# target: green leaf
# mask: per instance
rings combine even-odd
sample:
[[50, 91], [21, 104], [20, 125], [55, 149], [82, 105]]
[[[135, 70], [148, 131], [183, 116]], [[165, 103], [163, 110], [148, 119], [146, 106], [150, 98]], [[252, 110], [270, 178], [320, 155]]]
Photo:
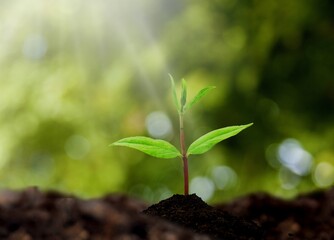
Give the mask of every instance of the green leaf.
[[116, 142], [109, 145], [110, 146], [114, 145], [117, 146], [123, 146], [131, 148], [136, 149], [154, 157], [161, 158], [174, 158], [182, 155], [181, 154], [173, 145], [170, 144], [170, 143], [163, 140], [154, 139], [147, 137], [140, 136], [136, 136], [134, 137], [130, 137], [122, 139]]
[[187, 96], [187, 87], [186, 82], [183, 78], [182, 80], [182, 84], [181, 99], [180, 101], [181, 105], [181, 111], [183, 111], [186, 104]]
[[203, 97], [211, 90], [215, 88], [215, 86], [211, 86], [201, 89], [191, 101], [190, 103], [189, 101], [189, 105], [188, 103], [186, 107], [187, 111], [189, 109]]
[[169, 74], [169, 76], [171, 81], [172, 89], [173, 100], [176, 107], [178, 111], [182, 110], [180, 108], [179, 100], [178, 102], [177, 96], [175, 84], [175, 82], [171, 74]]
[[187, 155], [194, 154], [201, 154], [206, 152], [212, 148], [215, 145], [223, 140], [224, 140], [237, 134], [243, 130], [253, 125], [253, 123], [249, 123], [251, 124], [236, 126], [231, 126], [223, 128], [218, 129], [210, 132], [204, 135], [193, 142], [189, 147], [187, 151]]

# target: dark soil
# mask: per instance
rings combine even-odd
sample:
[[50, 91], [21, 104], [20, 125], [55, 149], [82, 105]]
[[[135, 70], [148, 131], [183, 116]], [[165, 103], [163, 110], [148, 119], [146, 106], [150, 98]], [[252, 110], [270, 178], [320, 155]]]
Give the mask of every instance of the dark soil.
[[237, 199], [230, 203], [214, 206], [220, 209], [225, 210], [234, 215], [252, 219], [260, 225], [266, 230], [265, 240], [283, 240], [287, 239], [292, 240], [334, 240], [334, 188], [326, 190], [321, 190], [306, 194], [302, 194], [291, 200], [284, 200], [273, 197], [265, 193], [259, 193], [253, 194]]
[[72, 196], [54, 192], [41, 192], [35, 188], [30, 188], [23, 191], [0, 191], [0, 239], [19, 240], [49, 240], [67, 239], [82, 240], [101, 240], [114, 239], [118, 240], [161, 239], [171, 240], [178, 239], [208, 239], [237, 239], [313, 240], [327, 240], [334, 239], [334, 188], [299, 196], [291, 200], [282, 200], [263, 193], [251, 194], [226, 204], [220, 204], [211, 208], [195, 195], [185, 196], [176, 195], [146, 209], [146, 214], [142, 213], [148, 206], [145, 202], [123, 195], [113, 194], [97, 199], [84, 200]]
[[246, 220], [243, 218], [239, 218], [219, 209], [209, 206], [194, 194], [186, 196], [182, 195], [176, 195], [157, 204], [153, 205], [144, 211], [145, 214], [152, 216], [158, 216], [181, 226], [192, 229], [197, 233], [208, 234], [214, 239], [235, 240], [235, 239], [246, 240], [258, 240], [263, 239], [263, 230], [257, 225], [254, 222]]

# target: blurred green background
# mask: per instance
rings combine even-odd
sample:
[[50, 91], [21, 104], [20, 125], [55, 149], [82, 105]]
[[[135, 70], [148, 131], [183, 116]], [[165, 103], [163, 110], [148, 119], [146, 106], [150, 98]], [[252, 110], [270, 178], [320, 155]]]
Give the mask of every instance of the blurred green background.
[[178, 146], [178, 120], [172, 101], [168, 73], [172, 74], [179, 84], [181, 78], [186, 78], [190, 96], [209, 84], [218, 87], [190, 112], [185, 119], [187, 144], [209, 131], [217, 128], [254, 122], [253, 126], [236, 136], [221, 143], [204, 155], [191, 157], [190, 162], [191, 190], [210, 202], [226, 201], [252, 191], [265, 191], [279, 196], [290, 197], [298, 193], [331, 186], [334, 181], [334, 2], [329, 0], [280, 0], [259, 1], [255, 0], [215, 0], [211, 1], [189, 0], [110, 0], [84, 1], [2, 0], [0, 4], [0, 188], [20, 189], [32, 185], [74, 194], [83, 197], [96, 197], [113, 192], [121, 192], [153, 202], [176, 193], [183, 193], [182, 162], [178, 159], [155, 159], [137, 151], [120, 147], [107, 147], [110, 143], [128, 136], [142, 135], [165, 139]]

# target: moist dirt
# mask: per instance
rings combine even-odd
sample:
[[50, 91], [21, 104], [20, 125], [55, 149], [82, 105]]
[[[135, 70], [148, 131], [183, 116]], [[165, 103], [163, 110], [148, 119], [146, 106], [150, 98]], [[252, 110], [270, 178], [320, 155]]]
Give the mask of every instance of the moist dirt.
[[93, 199], [83, 199], [69, 195], [51, 191], [41, 191], [36, 188], [28, 188], [20, 191], [2, 190], [0, 194], [0, 239], [19, 240], [56, 240], [60, 239], [79, 240], [103, 240], [114, 239], [119, 240], [163, 239], [170, 240], [179, 239], [183, 240], [190, 239], [208, 240], [212, 239], [237, 240], [251, 239], [256, 240], [327, 240], [334, 239], [334, 188], [322, 190], [300, 195], [293, 199], [287, 200], [277, 198], [265, 193], [255, 193], [244, 196], [227, 203], [221, 203], [210, 206], [194, 194], [186, 196], [180, 195], [175, 195], [156, 204], [151, 205], [138, 199], [122, 194], [110, 194], [104, 197]]

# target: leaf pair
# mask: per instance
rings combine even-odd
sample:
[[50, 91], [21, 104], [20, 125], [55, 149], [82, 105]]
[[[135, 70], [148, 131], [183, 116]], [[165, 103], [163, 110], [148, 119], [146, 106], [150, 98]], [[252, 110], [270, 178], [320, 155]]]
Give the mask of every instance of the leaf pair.
[[140, 136], [124, 138], [110, 145], [123, 146], [133, 148], [155, 157], [160, 158], [170, 158], [181, 157], [183, 162], [184, 182], [184, 191], [185, 195], [189, 195], [189, 186], [188, 163], [188, 156], [192, 154], [201, 154], [206, 152], [212, 148], [213, 146], [222, 141], [237, 134], [252, 125], [254, 123], [246, 124], [248, 125], [233, 126], [217, 129], [206, 134], [194, 141], [186, 151], [185, 147], [184, 126], [183, 117], [185, 111], [189, 109], [208, 93], [211, 89], [216, 88], [212, 86], [201, 89], [189, 103], [187, 103], [187, 86], [184, 78], [182, 81], [182, 86], [180, 100], [178, 100], [174, 79], [170, 74], [170, 76], [172, 87], [173, 100], [179, 114], [180, 126], [180, 137], [181, 153], [178, 149], [168, 142], [163, 140], [154, 139], [147, 137]]
[[[147, 137], [139, 136], [135, 136], [122, 139], [110, 145], [123, 146], [129, 147], [143, 152], [149, 155], [159, 158], [169, 158], [182, 157], [182, 153], [178, 149], [168, 142], [163, 140], [154, 139]], [[254, 123], [250, 123], [245, 125], [233, 126], [222, 128], [212, 131], [204, 135], [193, 142], [189, 147], [187, 151], [183, 153], [187, 157], [192, 154], [201, 154], [206, 152], [218, 143], [237, 134], [243, 130], [251, 126]], [[182, 85], [180, 101], [178, 101], [175, 84], [173, 77], [170, 75], [172, 87], [173, 100], [175, 104], [180, 116], [184, 114], [185, 111], [189, 109], [208, 93], [212, 89], [216, 87], [211, 86], [201, 89], [189, 103], [187, 103], [187, 87], [186, 83], [184, 79], [182, 81]]]
[[[168, 142], [163, 140], [159, 140], [141, 136], [134, 137], [130, 137], [122, 139], [110, 145], [124, 146], [136, 149], [154, 157], [161, 158], [173, 158], [182, 156], [178, 149]], [[237, 134], [243, 130], [251, 126], [254, 123], [249, 123], [251, 124], [236, 126], [231, 126], [215, 130], [208, 133], [199, 138], [192, 143], [189, 147], [187, 151], [187, 156], [194, 154], [201, 154], [206, 152], [210, 150], [213, 146], [222, 141]]]
[[186, 82], [183, 78], [182, 81], [182, 85], [180, 101], [178, 101], [178, 99], [176, 91], [175, 82], [172, 76], [170, 74], [170, 81], [171, 79], [172, 88], [173, 100], [176, 107], [179, 113], [183, 113], [187, 110], [189, 109], [203, 97], [211, 90], [215, 88], [215, 86], [212, 86], [206, 87], [200, 90], [191, 101], [187, 104], [187, 87]]

